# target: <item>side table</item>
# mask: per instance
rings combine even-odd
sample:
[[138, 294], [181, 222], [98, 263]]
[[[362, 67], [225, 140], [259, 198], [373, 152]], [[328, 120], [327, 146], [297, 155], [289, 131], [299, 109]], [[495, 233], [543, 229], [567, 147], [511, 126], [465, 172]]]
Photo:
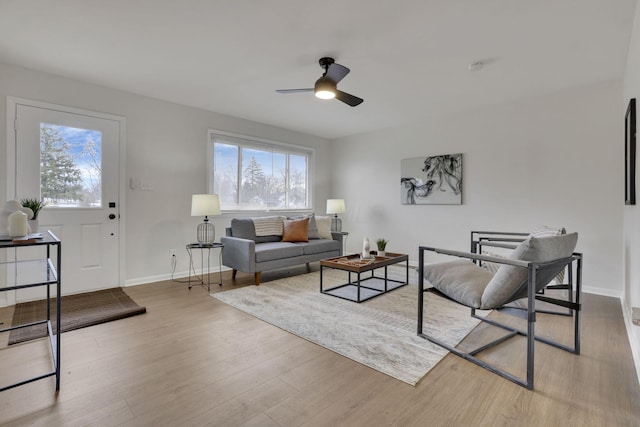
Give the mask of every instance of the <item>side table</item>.
[[[210, 275], [210, 258], [212, 249], [220, 249], [219, 254], [219, 286], [222, 286], [222, 259], [221, 257], [224, 244], [220, 243], [192, 243], [185, 246], [190, 259], [189, 266], [188, 288], [192, 289], [192, 272], [193, 270], [194, 279], [197, 278], [193, 264], [193, 250], [196, 249], [201, 251], [201, 275], [199, 281], [194, 280], [194, 284], [206, 285], [209, 292], [210, 292], [210, 286], [211, 282]], [[207, 280], [205, 284], [204, 278], [204, 255], [205, 249], [207, 252]]]
[[346, 255], [346, 243], [349, 233], [350, 232], [345, 232], [341, 231], [337, 232], [333, 231], [331, 232], [334, 233], [339, 234], [343, 236], [342, 243], [342, 255]]

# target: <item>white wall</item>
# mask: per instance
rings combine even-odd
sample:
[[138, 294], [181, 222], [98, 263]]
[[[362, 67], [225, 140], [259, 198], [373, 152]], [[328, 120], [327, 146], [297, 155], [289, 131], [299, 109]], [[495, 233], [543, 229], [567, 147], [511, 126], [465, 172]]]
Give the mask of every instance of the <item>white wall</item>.
[[[387, 250], [408, 253], [417, 264], [418, 244], [468, 251], [470, 230], [529, 231], [539, 225], [560, 225], [579, 233], [577, 250], [585, 255], [583, 281], [586, 291], [620, 297], [622, 293], [622, 252], [621, 248], [623, 193], [623, 137], [621, 97], [621, 82], [610, 82], [593, 86], [445, 116], [427, 118], [420, 123], [374, 133], [349, 137], [333, 142], [333, 162], [332, 197], [343, 197], [346, 203], [343, 230], [350, 232], [348, 246], [349, 250], [359, 250], [364, 235], [370, 238], [384, 237], [390, 240]], [[463, 205], [400, 205], [400, 159], [463, 152]]]
[[[127, 190], [126, 201], [126, 223], [126, 282], [132, 284], [167, 278], [171, 271], [169, 251], [173, 248], [178, 249], [178, 272], [187, 271], [188, 261], [184, 245], [195, 240], [195, 229], [202, 218], [190, 217], [191, 194], [204, 192], [206, 188], [206, 156], [207, 132], [208, 128], [312, 147], [316, 150], [314, 193], [314, 203], [318, 211], [324, 211], [324, 204], [329, 195], [329, 175], [330, 145], [327, 140], [261, 124], [107, 88], [70, 79], [11, 66], [0, 64], [0, 165], [6, 165], [6, 96], [12, 96], [118, 115], [127, 117], [126, 173], [127, 179], [134, 177], [154, 185], [155, 191]], [[221, 235], [229, 224], [231, 216], [214, 218], [217, 236]], [[4, 204], [6, 197], [6, 174], [0, 171], [0, 203]]]
[[[632, 307], [640, 307], [640, 205], [625, 206], [623, 210], [624, 214], [623, 227], [623, 258], [624, 266], [623, 270], [624, 284], [623, 306], [628, 330], [638, 373], [640, 379], [640, 327], [631, 325]], [[636, 98], [636, 108], [640, 107], [640, 7], [636, 7], [634, 27], [630, 44], [624, 81], [623, 97], [620, 103], [622, 108], [626, 109], [629, 99]], [[640, 191], [638, 176], [636, 174], [636, 188]], [[640, 117], [636, 117], [637, 123], [640, 123]], [[636, 157], [637, 166], [640, 166]], [[640, 196], [639, 191], [636, 196]]]

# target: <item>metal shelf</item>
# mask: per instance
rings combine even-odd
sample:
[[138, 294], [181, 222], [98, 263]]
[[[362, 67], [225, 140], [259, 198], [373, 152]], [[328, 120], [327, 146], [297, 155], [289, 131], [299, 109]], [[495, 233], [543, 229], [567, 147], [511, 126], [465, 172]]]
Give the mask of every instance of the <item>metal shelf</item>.
[[[14, 325], [8, 328], [0, 330], [0, 333], [46, 323], [51, 351], [53, 370], [7, 385], [0, 385], [0, 392], [48, 377], [55, 376], [55, 390], [59, 392], [60, 384], [60, 348], [61, 282], [60, 278], [61, 264], [61, 241], [50, 231], [46, 231], [40, 239], [24, 242], [4, 241], [0, 242], [0, 249], [15, 249], [14, 259], [21, 247], [46, 246], [46, 256], [40, 259], [20, 260], [0, 263], [0, 292], [29, 288], [42, 287], [46, 288], [47, 312], [46, 318], [27, 324]], [[55, 330], [53, 326], [51, 305], [52, 303], [51, 286], [55, 286]], [[2, 364], [2, 352], [11, 351], [11, 347], [0, 349], [0, 364]], [[51, 260], [53, 248], [55, 252], [55, 263]]]

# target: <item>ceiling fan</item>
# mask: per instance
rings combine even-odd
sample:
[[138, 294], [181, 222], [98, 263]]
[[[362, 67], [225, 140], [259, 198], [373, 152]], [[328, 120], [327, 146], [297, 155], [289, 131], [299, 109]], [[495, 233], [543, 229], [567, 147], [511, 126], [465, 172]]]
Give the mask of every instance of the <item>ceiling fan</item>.
[[348, 68], [336, 63], [333, 58], [325, 57], [319, 59], [320, 66], [325, 70], [323, 74], [315, 83], [314, 88], [290, 89], [282, 89], [275, 91], [282, 94], [306, 92], [314, 92], [315, 96], [322, 99], [337, 99], [345, 103], [350, 106], [354, 107], [362, 103], [363, 99], [337, 89], [337, 83], [341, 81], [350, 71]]

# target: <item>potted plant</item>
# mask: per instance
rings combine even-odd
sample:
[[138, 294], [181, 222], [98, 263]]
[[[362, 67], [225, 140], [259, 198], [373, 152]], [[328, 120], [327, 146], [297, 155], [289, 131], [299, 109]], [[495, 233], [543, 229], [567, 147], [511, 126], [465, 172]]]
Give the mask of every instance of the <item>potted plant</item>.
[[38, 216], [42, 208], [46, 207], [46, 202], [33, 198], [27, 198], [21, 200], [21, 206], [31, 209], [33, 213], [33, 217], [29, 219], [29, 224], [32, 232], [37, 232], [38, 228]]
[[386, 252], [385, 251], [388, 240], [387, 240], [383, 238], [380, 238], [376, 240], [377, 250], [378, 248], [377, 255], [380, 256], [386, 256]]

